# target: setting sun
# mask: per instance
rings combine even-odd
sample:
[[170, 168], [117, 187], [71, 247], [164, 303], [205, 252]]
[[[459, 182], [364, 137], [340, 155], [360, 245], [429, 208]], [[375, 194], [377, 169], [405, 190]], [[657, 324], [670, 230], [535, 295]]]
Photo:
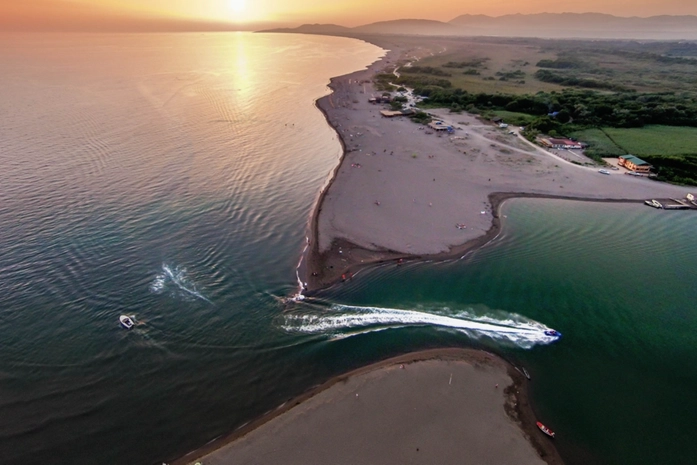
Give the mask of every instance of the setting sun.
[[230, 0], [229, 3], [229, 8], [234, 12], [239, 13], [244, 11], [246, 7], [246, 0]]

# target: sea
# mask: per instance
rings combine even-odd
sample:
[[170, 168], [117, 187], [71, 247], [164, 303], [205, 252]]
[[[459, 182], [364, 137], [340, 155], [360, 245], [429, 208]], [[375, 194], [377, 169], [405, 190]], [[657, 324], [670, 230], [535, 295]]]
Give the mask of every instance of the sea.
[[[382, 49], [358, 40], [305, 35], [237, 33], [117, 34], [1, 34], [0, 38], [0, 464], [147, 465], [171, 461], [271, 411], [310, 388], [351, 369], [410, 351], [443, 347], [473, 347], [491, 351], [529, 370], [532, 401], [537, 417], [557, 432], [556, 444], [567, 464], [689, 464], [696, 455], [697, 373], [697, 213], [660, 211], [637, 205], [521, 199], [504, 203], [502, 232], [490, 244], [453, 261], [377, 265], [302, 302], [287, 302], [298, 290], [297, 268], [306, 244], [312, 210], [341, 156], [341, 143], [313, 102], [328, 92], [328, 78], [361, 69], [385, 54]], [[119, 326], [119, 315], [130, 315], [137, 324], [130, 332]], [[543, 334], [549, 327], [564, 333], [560, 341]]]

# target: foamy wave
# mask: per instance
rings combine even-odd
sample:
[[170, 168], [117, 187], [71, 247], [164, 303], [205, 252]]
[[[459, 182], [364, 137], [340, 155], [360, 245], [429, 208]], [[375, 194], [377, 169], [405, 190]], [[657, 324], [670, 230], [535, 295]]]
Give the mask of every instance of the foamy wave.
[[447, 328], [462, 332], [473, 338], [487, 336], [495, 340], [508, 341], [522, 348], [530, 348], [535, 345], [552, 343], [559, 338], [546, 335], [544, 331], [552, 329], [541, 323], [517, 314], [500, 312], [495, 315], [477, 315], [470, 311], [459, 311], [453, 312], [446, 308], [423, 311], [395, 309], [388, 308], [333, 305], [328, 312], [321, 314], [286, 315], [283, 327], [286, 331], [313, 334], [322, 334], [341, 339], [363, 333], [392, 328], [415, 326], [431, 326], [441, 328]]

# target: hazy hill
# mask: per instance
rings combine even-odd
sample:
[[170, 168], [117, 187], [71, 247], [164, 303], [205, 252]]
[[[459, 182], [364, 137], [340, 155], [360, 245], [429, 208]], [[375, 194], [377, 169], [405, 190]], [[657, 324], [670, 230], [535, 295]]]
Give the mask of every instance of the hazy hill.
[[333, 24], [304, 24], [295, 28], [279, 28], [264, 30], [258, 32], [290, 32], [295, 33], [318, 34], [340, 34], [353, 31], [354, 29]]
[[518, 36], [527, 37], [568, 37], [591, 38], [641, 38], [664, 39], [697, 39], [697, 16], [656, 16], [647, 18], [631, 17], [619, 17], [607, 14], [591, 13], [565, 13], [559, 14], [544, 13], [540, 14], [526, 15], [519, 14], [491, 17], [483, 15], [460, 15], [449, 22], [465, 29], [464, 34], [471, 35]]
[[296, 28], [273, 29], [261, 32], [288, 32], [343, 35], [348, 34], [393, 34], [447, 36], [496, 36], [515, 37], [629, 39], [697, 40], [697, 16], [656, 16], [647, 18], [631, 17], [621, 17], [596, 13], [565, 13], [559, 14], [544, 13], [529, 15], [518, 14], [495, 17], [483, 15], [461, 15], [448, 22], [413, 19], [409, 19], [377, 22], [352, 28], [329, 24], [306, 24]]
[[422, 35], [462, 35], [462, 28], [455, 24], [440, 22], [440, 21], [416, 19], [404, 19], [402, 20], [384, 21], [372, 23], [367, 25], [352, 28], [353, 32], [372, 34], [399, 34]]

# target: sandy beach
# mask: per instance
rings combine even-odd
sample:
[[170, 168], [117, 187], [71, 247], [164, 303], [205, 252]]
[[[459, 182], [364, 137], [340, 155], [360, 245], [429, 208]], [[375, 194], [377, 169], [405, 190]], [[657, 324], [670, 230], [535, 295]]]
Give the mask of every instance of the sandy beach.
[[551, 440], [535, 428], [535, 417], [527, 401], [527, 380], [511, 366], [497, 357], [481, 351], [458, 349], [442, 349], [414, 353], [380, 362], [333, 379], [285, 405], [264, 418], [177, 461], [172, 465], [182, 465], [200, 462], [206, 465], [255, 464], [299, 464], [320, 463], [343, 464], [488, 464], [562, 464]]
[[455, 129], [453, 133], [437, 133], [404, 117], [387, 118], [380, 115], [385, 106], [368, 103], [368, 98], [381, 94], [373, 86], [371, 79], [378, 72], [391, 71], [397, 61], [411, 59], [417, 52], [391, 43], [393, 49], [366, 70], [332, 79], [330, 86], [334, 92], [316, 102], [338, 134], [344, 147], [344, 155], [328, 188], [322, 194], [313, 218], [312, 235], [305, 274], [309, 292], [340, 282], [369, 264], [387, 260], [455, 257], [492, 239], [498, 232], [498, 208], [505, 199], [515, 197], [541, 197], [580, 200], [641, 202], [647, 198], [685, 197], [685, 188], [613, 172], [610, 176], [598, 173], [598, 168], [581, 166], [530, 143], [517, 134], [465, 113], [458, 114], [443, 110], [427, 110]]

